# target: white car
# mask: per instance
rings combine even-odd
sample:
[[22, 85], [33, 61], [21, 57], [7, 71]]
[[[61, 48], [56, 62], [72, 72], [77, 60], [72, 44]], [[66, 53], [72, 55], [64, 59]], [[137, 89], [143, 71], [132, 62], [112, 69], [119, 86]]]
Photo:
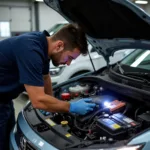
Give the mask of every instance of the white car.
[[[102, 55], [98, 55], [98, 53], [93, 49], [91, 45], [89, 45], [89, 55], [84, 56], [80, 55], [77, 59], [72, 61], [70, 65], [71, 66], [64, 65], [58, 66], [60, 67], [55, 67], [52, 63], [51, 61], [50, 64], [50, 69], [49, 69], [52, 81], [52, 84], [55, 85], [63, 82], [66, 81], [71, 78], [82, 74], [85, 73], [100, 69], [101, 68], [105, 66], [106, 66], [106, 62], [103, 57]], [[124, 57], [126, 56], [126, 50], [120, 50], [122, 51], [117, 51], [114, 56], [115, 57], [111, 57], [111, 64], [116, 62], [120, 60]], [[90, 60], [90, 56], [91, 58], [93, 60]], [[93, 66], [92, 64], [93, 61]]]
[[[50, 64], [50, 69], [49, 69], [52, 81], [52, 84], [55, 85], [63, 82], [66, 81], [71, 78], [82, 74], [85, 73], [100, 69], [101, 68], [105, 66], [106, 66], [106, 62], [103, 57], [104, 56], [99, 55], [93, 47], [89, 44], [88, 43], [89, 55], [84, 56], [80, 55], [77, 59], [72, 61], [70, 65], [71, 66], [64, 65], [58, 66], [60, 67], [55, 67], [52, 63], [51, 61]], [[122, 51], [117, 51], [114, 55], [114, 57], [111, 57], [110, 60], [111, 60], [110, 62], [111, 64], [116, 62], [120, 60], [127, 55], [130, 51], [126, 50], [120, 50]], [[56, 32], [60, 29], [66, 24], [69, 22], [65, 21], [64, 22], [60, 22], [56, 24], [49, 30], [48, 31], [50, 35], [54, 34]], [[90, 60], [90, 56], [91, 58], [93, 60]]]

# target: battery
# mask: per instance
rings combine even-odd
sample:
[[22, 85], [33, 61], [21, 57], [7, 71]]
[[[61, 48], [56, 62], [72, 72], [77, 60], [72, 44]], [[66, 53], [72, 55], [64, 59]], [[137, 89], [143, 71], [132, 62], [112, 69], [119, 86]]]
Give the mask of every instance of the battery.
[[99, 136], [103, 134], [103, 135], [112, 137], [113, 138], [118, 139], [125, 138], [123, 137], [127, 136], [133, 132], [136, 132], [138, 127], [140, 127], [140, 123], [139, 123], [120, 113], [115, 113], [117, 114], [114, 114], [106, 118], [101, 118], [97, 119], [96, 126], [96, 131], [98, 132]]
[[126, 134], [126, 131], [125, 131], [123, 126], [116, 121], [110, 118], [101, 118], [97, 120], [96, 128], [97, 134], [98, 132], [99, 136], [103, 135], [118, 139], [120, 139], [122, 137], [124, 136], [121, 136]]
[[140, 123], [139, 123], [124, 115], [120, 113], [115, 113], [117, 114], [114, 114], [110, 117], [112, 118], [118, 122], [118, 123], [123, 124], [121, 125], [125, 127], [123, 128], [128, 128], [129, 129], [134, 128], [135, 129], [140, 126]]

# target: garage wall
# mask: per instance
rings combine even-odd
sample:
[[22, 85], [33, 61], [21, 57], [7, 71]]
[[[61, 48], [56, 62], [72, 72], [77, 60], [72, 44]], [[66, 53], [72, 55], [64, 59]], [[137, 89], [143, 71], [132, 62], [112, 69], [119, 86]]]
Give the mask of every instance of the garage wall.
[[52, 27], [55, 23], [60, 22], [65, 20], [64, 18], [52, 9], [45, 4], [43, 3], [39, 3], [39, 18], [40, 22], [39, 27], [40, 31], [44, 30], [45, 28], [46, 30]]
[[[12, 33], [12, 35], [18, 34], [26, 32], [35, 31], [35, 10], [34, 3], [24, 2], [14, 2], [0, 1], [0, 21], [9, 21], [10, 23], [10, 29]], [[41, 2], [38, 4], [39, 14], [38, 12], [39, 20], [39, 30], [42, 31], [42, 30], [51, 28], [55, 23], [60, 22], [65, 20], [64, 18], [52, 9], [48, 7], [45, 3]], [[1, 40], [5, 38], [0, 37], [0, 41]]]
[[[15, 34], [26, 32], [32, 31], [33, 28], [32, 23], [33, 19], [31, 3], [25, 2], [0, 2], [0, 21], [9, 21], [10, 23], [10, 29], [12, 33], [12, 35]], [[0, 40], [2, 39], [0, 36]]]

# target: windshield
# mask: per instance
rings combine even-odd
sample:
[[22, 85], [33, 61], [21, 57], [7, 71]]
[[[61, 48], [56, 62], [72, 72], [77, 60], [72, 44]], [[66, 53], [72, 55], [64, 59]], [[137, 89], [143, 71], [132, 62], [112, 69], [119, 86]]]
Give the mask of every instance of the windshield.
[[129, 71], [136, 72], [146, 72], [150, 73], [150, 50], [147, 50], [137, 49], [135, 50], [129, 55], [121, 61], [120, 65], [121, 65], [125, 72], [131, 72]]

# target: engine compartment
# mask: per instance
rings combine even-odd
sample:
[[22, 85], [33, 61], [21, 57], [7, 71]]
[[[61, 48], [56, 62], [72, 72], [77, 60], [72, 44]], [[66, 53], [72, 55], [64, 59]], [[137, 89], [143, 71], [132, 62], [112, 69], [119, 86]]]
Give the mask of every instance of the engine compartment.
[[[145, 104], [140, 102], [135, 99], [128, 97], [128, 95], [122, 95], [101, 86], [97, 81], [93, 82], [87, 81], [82, 82], [76, 81], [58, 88], [54, 91], [54, 95], [59, 99], [66, 101], [77, 101], [83, 98], [92, 98], [92, 102], [96, 103], [96, 106], [94, 110], [87, 114], [82, 116], [80, 115], [68, 113], [56, 113], [46, 112], [42, 110], [36, 110], [36, 114], [42, 121], [42, 123], [34, 123], [34, 129], [39, 133], [47, 140], [48, 139], [43, 133], [50, 130], [58, 134], [59, 137], [65, 137], [67, 141], [61, 141], [58, 147], [62, 149], [73, 147], [87, 147], [91, 146], [95, 144], [113, 144], [121, 141], [126, 142], [131, 138], [135, 136], [146, 129], [150, 127], [150, 114], [149, 107]], [[48, 142], [52, 144], [52, 142]]]

